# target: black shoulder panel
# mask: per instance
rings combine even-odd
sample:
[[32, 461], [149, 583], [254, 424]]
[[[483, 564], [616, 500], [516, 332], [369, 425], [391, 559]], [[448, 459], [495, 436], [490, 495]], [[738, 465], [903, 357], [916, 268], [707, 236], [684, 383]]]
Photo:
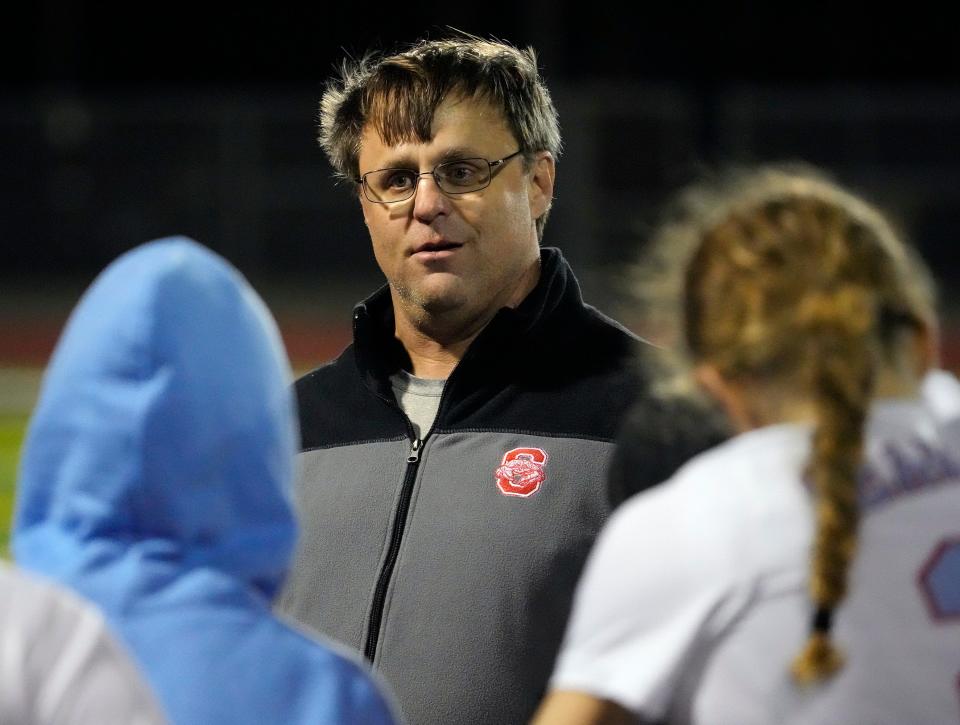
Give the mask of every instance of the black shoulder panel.
[[405, 418], [391, 401], [374, 394], [364, 383], [357, 371], [352, 345], [339, 358], [308, 373], [295, 382], [295, 388], [299, 417], [302, 450], [343, 445], [367, 441], [393, 439], [408, 436]]
[[438, 426], [444, 430], [517, 430], [567, 437], [614, 440], [624, 414], [644, 387], [639, 369], [634, 363], [634, 357], [645, 344], [623, 328], [589, 308], [586, 315], [567, 320], [567, 329], [553, 329], [547, 324], [535, 334], [512, 334], [506, 325], [485, 341], [480, 354], [465, 358], [451, 380], [438, 419]]

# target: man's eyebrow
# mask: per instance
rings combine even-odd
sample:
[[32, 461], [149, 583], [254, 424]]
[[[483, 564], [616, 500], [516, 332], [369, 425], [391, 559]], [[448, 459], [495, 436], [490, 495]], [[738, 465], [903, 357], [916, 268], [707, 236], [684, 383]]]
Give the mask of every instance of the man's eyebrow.
[[388, 169], [407, 169], [416, 171], [418, 166], [410, 153], [401, 152], [394, 156], [388, 156], [373, 170]]
[[474, 148], [462, 146], [448, 148], [439, 156], [436, 162], [437, 164], [469, 158], [482, 158], [482, 155]]
[[[467, 158], [480, 158], [484, 157], [475, 148], [464, 146], [456, 146], [445, 150], [433, 161], [433, 166], [440, 164]], [[419, 171], [418, 166], [410, 152], [401, 152], [393, 156], [388, 156], [377, 169], [392, 168]]]

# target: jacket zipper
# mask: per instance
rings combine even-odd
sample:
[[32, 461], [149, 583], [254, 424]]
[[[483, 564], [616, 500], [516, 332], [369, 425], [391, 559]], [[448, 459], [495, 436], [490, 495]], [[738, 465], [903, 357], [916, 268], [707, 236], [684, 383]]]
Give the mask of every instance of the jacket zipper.
[[374, 593], [368, 626], [368, 632], [364, 648], [364, 657], [372, 663], [376, 652], [380, 628], [382, 620], [386, 594], [400, 547], [419, 462], [422, 440], [413, 436], [409, 453], [406, 459], [407, 467], [398, 504], [387, 557], [381, 570]]
[[[429, 437], [443, 408], [444, 397], [450, 384], [450, 379], [457, 373], [456, 368], [445, 383], [436, 417], [430, 430], [425, 434], [423, 440], [417, 437], [411, 424], [395, 401], [381, 394], [377, 394], [382, 401], [402, 415], [406, 421], [411, 447], [406, 459], [407, 466], [397, 507], [390, 543], [385, 562], [380, 572], [374, 592], [368, 624], [368, 631], [363, 651], [364, 657], [372, 664], [377, 651], [379, 632], [382, 622], [386, 594], [395, 565], [404, 531], [424, 439]], [[354, 338], [357, 339], [361, 313], [354, 313]], [[458, 366], [458, 369], [472, 352], [469, 348]]]

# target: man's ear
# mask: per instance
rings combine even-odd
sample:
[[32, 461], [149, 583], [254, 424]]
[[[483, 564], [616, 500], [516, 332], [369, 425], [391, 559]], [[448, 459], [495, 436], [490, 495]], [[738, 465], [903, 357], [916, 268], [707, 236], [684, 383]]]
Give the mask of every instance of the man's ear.
[[555, 159], [549, 151], [540, 151], [537, 156], [530, 171], [530, 202], [531, 214], [534, 219], [538, 219], [549, 210], [552, 203], [555, 177]]
[[370, 202], [368, 202], [363, 194], [361, 185], [357, 185], [356, 199], [359, 206], [360, 206], [363, 219], [365, 226], [369, 227], [368, 217], [367, 213]]
[[694, 377], [696, 381], [705, 392], [718, 403], [737, 432], [743, 432], [759, 427], [760, 423], [749, 407], [742, 387], [724, 377], [715, 366], [708, 363], [704, 363], [697, 366], [694, 371]]

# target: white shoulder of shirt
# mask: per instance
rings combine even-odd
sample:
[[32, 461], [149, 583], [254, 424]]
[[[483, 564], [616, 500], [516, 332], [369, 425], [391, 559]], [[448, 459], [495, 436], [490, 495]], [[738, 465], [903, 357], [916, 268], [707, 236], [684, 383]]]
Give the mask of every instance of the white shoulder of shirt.
[[156, 700], [126, 652], [111, 634], [98, 610], [69, 591], [0, 562], [0, 722], [26, 725], [128, 723], [132, 725], [155, 725], [167, 722]]
[[[551, 684], [552, 689], [580, 691], [617, 702], [638, 714], [656, 718], [663, 714], [678, 680], [701, 640], [719, 635], [761, 591], [796, 589], [806, 575], [805, 545], [810, 537], [809, 499], [795, 471], [801, 470], [809, 444], [809, 430], [801, 426], [781, 425], [744, 433], [689, 461], [669, 482], [637, 495], [618, 508], [599, 537], [576, 592], [572, 616]], [[779, 527], [776, 538], [769, 535], [771, 525]]]
[[[633, 497], [616, 510], [598, 538], [576, 592], [572, 616], [551, 683], [551, 689], [580, 691], [618, 702], [635, 713], [656, 719], [664, 713], [678, 682], [701, 642], [712, 639], [756, 598], [801, 587], [807, 576], [808, 550], [813, 528], [812, 503], [801, 476], [810, 450], [810, 427], [782, 424], [743, 433], [687, 462], [668, 482]], [[921, 417], [925, 408], [937, 407], [942, 420], [960, 415], [960, 384], [947, 373], [926, 379], [920, 400], [880, 402], [872, 414], [875, 418], [895, 418], [905, 423], [907, 407]]]
[[809, 453], [810, 428], [801, 425], [781, 424], [745, 432], [697, 456], [681, 467], [669, 481], [633, 497], [614, 512], [608, 525], [612, 530], [646, 531], [650, 539], [680, 549], [680, 541], [687, 542], [681, 550], [696, 547], [688, 553], [699, 558], [705, 554], [718, 553], [716, 547], [731, 545], [736, 548], [737, 561], [729, 562], [742, 572], [745, 563], [742, 549], [745, 536], [765, 535], [771, 517], [797, 513], [797, 507], [808, 507], [808, 496], [800, 476]]

